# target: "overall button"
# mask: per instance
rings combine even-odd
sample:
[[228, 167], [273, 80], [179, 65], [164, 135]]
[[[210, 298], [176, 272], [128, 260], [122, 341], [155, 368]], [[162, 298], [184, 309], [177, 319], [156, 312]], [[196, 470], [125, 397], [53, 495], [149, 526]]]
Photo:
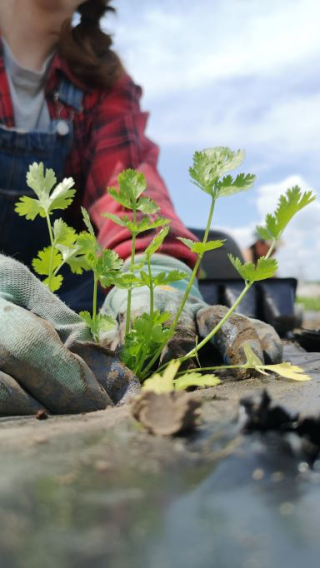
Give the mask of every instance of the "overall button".
[[67, 135], [69, 132], [69, 126], [67, 122], [62, 120], [59, 120], [56, 126], [56, 130], [58, 135], [63, 136]]

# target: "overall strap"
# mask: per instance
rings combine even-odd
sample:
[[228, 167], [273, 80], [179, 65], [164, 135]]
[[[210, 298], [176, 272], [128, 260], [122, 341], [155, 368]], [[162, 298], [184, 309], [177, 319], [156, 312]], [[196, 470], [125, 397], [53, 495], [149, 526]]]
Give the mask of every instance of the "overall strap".
[[82, 90], [77, 87], [68, 80], [64, 78], [62, 78], [57, 91], [55, 95], [56, 100], [58, 100], [63, 103], [73, 108], [77, 112], [81, 112], [83, 107], [82, 108], [82, 103], [84, 94]]

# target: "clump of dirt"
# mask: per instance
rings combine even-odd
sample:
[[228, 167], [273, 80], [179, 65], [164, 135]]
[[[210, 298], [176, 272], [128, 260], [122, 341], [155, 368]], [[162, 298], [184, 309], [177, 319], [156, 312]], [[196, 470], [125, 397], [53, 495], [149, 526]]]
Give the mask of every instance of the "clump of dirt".
[[170, 436], [189, 433], [196, 428], [199, 423], [201, 412], [201, 400], [186, 392], [172, 392], [159, 394], [149, 391], [145, 391], [132, 403], [132, 412], [134, 417], [152, 434], [163, 436]]

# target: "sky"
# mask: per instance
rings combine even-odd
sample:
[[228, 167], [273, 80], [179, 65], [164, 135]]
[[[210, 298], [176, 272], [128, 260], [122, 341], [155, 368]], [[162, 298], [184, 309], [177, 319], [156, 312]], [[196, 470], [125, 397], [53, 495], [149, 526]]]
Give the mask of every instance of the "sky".
[[257, 181], [250, 191], [221, 199], [217, 202], [212, 227], [228, 232], [235, 237], [242, 248], [252, 243], [255, 226], [262, 222], [266, 213], [274, 211], [280, 194], [297, 183], [303, 190], [312, 189], [319, 199], [299, 214], [283, 234], [283, 243], [278, 252], [279, 276], [292, 276], [301, 280], [320, 281], [320, 194], [318, 181], [320, 176], [320, 38], [319, 30], [320, 8], [319, 0], [193, 0], [113, 0], [118, 15], [109, 17], [103, 26], [114, 35], [114, 46], [134, 80], [143, 87], [142, 109], [150, 112], [147, 135], [160, 145], [159, 170], [168, 187], [178, 214], [187, 227], [201, 228], [205, 226], [209, 206], [208, 197], [191, 184], [188, 173], [194, 151], [214, 146], [227, 146], [234, 150], [240, 148], [246, 150], [246, 159], [240, 171], [257, 174]]

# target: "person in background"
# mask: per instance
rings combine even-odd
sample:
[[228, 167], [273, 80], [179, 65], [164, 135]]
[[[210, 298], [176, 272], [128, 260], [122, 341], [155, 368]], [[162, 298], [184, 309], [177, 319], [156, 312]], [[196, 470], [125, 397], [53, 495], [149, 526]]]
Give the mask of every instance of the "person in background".
[[[64, 287], [59, 299], [34, 277], [28, 268], [39, 250], [48, 244], [46, 228], [42, 218], [29, 223], [14, 212], [14, 205], [20, 196], [27, 195], [26, 173], [31, 163], [41, 161], [46, 168], [53, 168], [60, 182], [66, 175], [74, 178], [78, 194], [63, 218], [78, 231], [82, 229], [80, 206], [87, 208], [102, 245], [115, 251], [124, 259], [129, 257], [131, 249], [130, 233], [100, 215], [107, 211], [121, 215], [121, 209], [106, 192], [106, 186], [117, 186], [117, 176], [123, 169], [133, 168], [146, 175], [148, 195], [160, 206], [160, 213], [171, 220], [170, 233], [159, 254], [155, 256], [152, 267], [153, 273], [183, 268], [189, 273], [195, 262], [194, 254], [175, 237], [194, 238], [175, 213], [168, 191], [157, 169], [158, 147], [145, 136], [148, 114], [140, 109], [141, 90], [133, 81], [112, 49], [111, 37], [100, 29], [100, 20], [114, 10], [108, 0], [0, 0], [0, 253], [0, 415], [32, 414], [44, 407], [54, 414], [96, 410], [124, 400], [139, 388], [136, 378], [108, 351], [93, 343], [89, 332], [76, 312], [91, 305], [92, 278], [86, 273], [81, 277], [66, 272]], [[192, 291], [192, 298], [181, 317], [179, 329], [167, 348], [166, 358], [181, 356], [194, 345], [196, 334], [206, 334], [216, 322], [220, 312], [204, 303], [196, 284]], [[277, 337], [268, 329], [258, 330], [247, 320], [238, 316], [232, 323], [240, 342], [237, 349], [230, 341], [230, 334], [222, 332], [218, 343], [221, 356], [231, 362], [242, 361], [244, 340], [249, 341], [258, 354], [277, 361], [281, 355], [281, 347]], [[126, 293], [114, 288], [106, 298], [103, 289], [99, 293], [99, 305], [121, 321], [125, 315]], [[175, 312], [186, 285], [185, 280], [169, 291], [160, 291], [156, 298], [156, 307]], [[146, 291], [141, 289], [133, 294], [132, 313], [137, 315], [148, 303]], [[142, 252], [154, 236], [150, 234], [137, 239], [136, 252]]]

